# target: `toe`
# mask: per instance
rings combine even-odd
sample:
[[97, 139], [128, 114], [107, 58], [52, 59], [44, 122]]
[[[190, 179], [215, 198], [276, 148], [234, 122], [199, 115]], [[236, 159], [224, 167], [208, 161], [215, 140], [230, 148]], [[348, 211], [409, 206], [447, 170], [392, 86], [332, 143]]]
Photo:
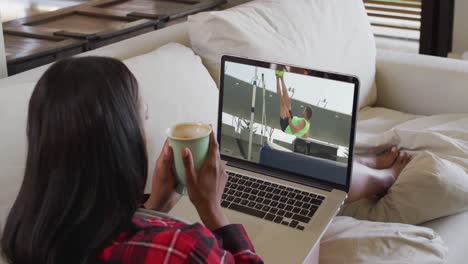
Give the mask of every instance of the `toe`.
[[406, 154], [403, 152], [402, 152], [399, 154], [398, 161], [400, 164], [403, 164], [405, 159]]
[[412, 156], [408, 153], [407, 154], [407, 164], [412, 160]]
[[404, 156], [404, 158], [402, 162], [402, 163], [406, 165], [407, 164], [410, 162], [411, 158], [411, 156], [407, 153], [405, 151]]

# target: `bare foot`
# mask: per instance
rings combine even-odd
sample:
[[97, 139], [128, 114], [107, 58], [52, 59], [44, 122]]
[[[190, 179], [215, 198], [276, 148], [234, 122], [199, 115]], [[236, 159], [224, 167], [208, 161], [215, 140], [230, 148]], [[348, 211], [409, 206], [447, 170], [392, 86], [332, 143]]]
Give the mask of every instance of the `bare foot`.
[[380, 171], [380, 179], [382, 180], [382, 184], [386, 189], [390, 188], [399, 176], [400, 174], [406, 166], [410, 161], [411, 160], [411, 156], [407, 153], [403, 152], [401, 152], [391, 167]]
[[377, 175], [379, 176], [378, 186], [380, 190], [379, 192], [380, 196], [386, 193], [388, 189], [392, 186], [403, 170], [406, 166], [411, 160], [411, 156], [407, 153], [405, 152], [401, 152], [398, 156], [395, 161], [391, 167], [380, 171], [381, 172]]
[[356, 161], [371, 168], [378, 169], [386, 169], [391, 167], [395, 162], [395, 161], [399, 155], [399, 152], [396, 146], [391, 146], [393, 147], [389, 148], [382, 153], [375, 156], [358, 156], [356, 157]]
[[394, 179], [396, 180], [399, 176], [402, 171], [411, 160], [412, 157], [407, 153], [402, 151], [394, 163], [393, 166], [383, 171], [387, 171], [390, 175], [391, 174]]

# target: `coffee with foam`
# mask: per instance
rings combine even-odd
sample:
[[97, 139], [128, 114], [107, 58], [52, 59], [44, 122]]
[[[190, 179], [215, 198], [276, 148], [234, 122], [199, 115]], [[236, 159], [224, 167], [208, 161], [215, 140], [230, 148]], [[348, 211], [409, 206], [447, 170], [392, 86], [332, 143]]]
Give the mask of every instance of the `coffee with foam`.
[[199, 123], [183, 123], [175, 126], [170, 130], [169, 135], [172, 138], [182, 140], [187, 140], [194, 139], [202, 137], [204, 137], [210, 134], [211, 130], [211, 129], [208, 125]]

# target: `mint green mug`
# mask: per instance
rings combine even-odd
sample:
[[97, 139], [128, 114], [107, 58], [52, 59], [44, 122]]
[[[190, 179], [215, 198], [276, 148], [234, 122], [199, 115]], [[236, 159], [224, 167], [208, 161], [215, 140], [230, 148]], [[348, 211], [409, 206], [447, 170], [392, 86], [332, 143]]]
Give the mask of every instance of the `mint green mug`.
[[174, 157], [175, 173], [178, 183], [176, 191], [181, 194], [186, 194], [185, 179], [186, 179], [185, 172], [185, 168], [182, 157], [182, 148], [189, 148], [192, 154], [195, 169], [197, 173], [203, 164], [208, 152], [210, 139], [210, 135], [212, 131], [210, 126], [202, 123], [179, 123], [168, 129], [167, 134], [169, 140], [169, 144], [172, 148]]

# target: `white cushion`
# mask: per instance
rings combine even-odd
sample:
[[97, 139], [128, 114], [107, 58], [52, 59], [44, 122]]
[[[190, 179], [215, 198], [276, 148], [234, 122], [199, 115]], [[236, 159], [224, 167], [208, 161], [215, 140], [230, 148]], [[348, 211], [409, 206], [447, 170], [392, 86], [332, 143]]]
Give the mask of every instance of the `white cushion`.
[[4, 223], [7, 215], [17, 195], [23, 179], [27, 146], [26, 133], [27, 114], [30, 95], [34, 89], [35, 83], [19, 83], [19, 84], [2, 87], [0, 89], [0, 124], [2, 124], [0, 127], [0, 184], [1, 188], [0, 193], [0, 228]]
[[431, 229], [409, 225], [393, 223], [379, 223], [375, 222], [361, 221], [348, 217], [336, 217], [325, 234], [321, 241], [320, 248], [320, 264], [326, 264], [345, 263], [349, 264], [372, 263], [444, 263], [447, 257], [448, 249], [438, 234]]
[[[217, 121], [218, 91], [214, 82], [198, 56], [195, 55], [191, 49], [179, 44], [172, 43], [164, 46], [152, 52], [123, 61], [137, 78], [143, 99], [148, 105], [149, 118], [146, 123], [146, 132], [150, 166], [150, 176], [153, 170], [155, 161], [158, 156], [166, 138], [166, 129], [178, 122], [195, 121], [211, 123], [216, 131]], [[148, 183], [146, 191], [150, 191], [149, 185]], [[152, 177], [148, 177], [149, 182]]]
[[375, 42], [365, 10], [361, 0], [258, 0], [226, 10], [202, 13], [189, 17], [189, 34], [193, 50], [203, 58], [205, 64], [215, 80], [219, 80], [221, 55], [227, 54], [297, 65], [306, 67], [350, 74], [358, 76], [361, 82], [360, 107], [373, 104], [376, 100], [376, 89], [374, 84], [376, 53]]
[[366, 150], [367, 144], [372, 144], [372, 140], [368, 140], [368, 138], [385, 132], [400, 124], [413, 119], [417, 118], [419, 116], [404, 113], [397, 111], [389, 109], [376, 107], [366, 107], [366, 108], [359, 110], [358, 117], [356, 139], [355, 151], [361, 149]]

